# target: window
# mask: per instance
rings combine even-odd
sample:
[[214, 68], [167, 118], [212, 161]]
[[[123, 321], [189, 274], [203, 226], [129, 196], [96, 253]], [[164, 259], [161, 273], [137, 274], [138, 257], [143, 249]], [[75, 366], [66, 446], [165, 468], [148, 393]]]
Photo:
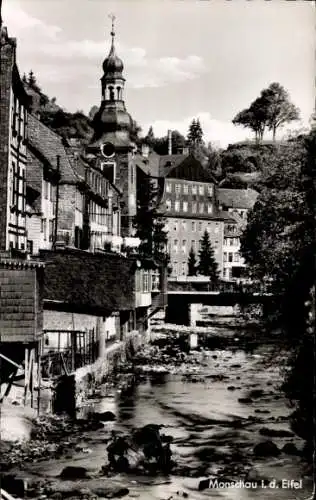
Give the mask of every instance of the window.
[[204, 211], [204, 203], [200, 203], [199, 206], [199, 213], [203, 213]]
[[43, 182], [44, 198], [47, 199], [48, 199], [48, 183], [45, 179]]
[[224, 238], [224, 246], [228, 246], [228, 238]]
[[171, 210], [171, 200], [167, 199], [165, 203], [166, 207], [166, 210]]
[[175, 211], [179, 211], [180, 209], [180, 202], [179, 201], [175, 201]]
[[111, 85], [109, 88], [109, 93], [110, 101], [114, 101], [115, 100], [114, 89]]
[[225, 264], [227, 261], [227, 255], [228, 257], [227, 252], [224, 252], [223, 255], [223, 259]]
[[167, 193], [171, 193], [172, 191], [172, 184], [169, 182], [167, 182], [166, 185], [166, 191]]
[[209, 185], [208, 188], [208, 195], [211, 196], [213, 195], [213, 185]]
[[232, 246], [234, 245], [234, 238], [229, 238], [229, 245]]
[[213, 213], [213, 205], [212, 204], [208, 204], [208, 212], [209, 214]]
[[219, 243], [219, 241], [217, 240], [215, 240], [214, 245], [216, 248], [218, 247]]
[[[53, 186], [52, 184], [52, 201], [53, 205], [52, 210], [54, 215], [55, 215], [56, 207], [56, 186]], [[80, 210], [82, 210], [82, 204], [80, 207]]]
[[176, 231], [178, 230], [178, 221], [176, 220], [174, 221], [173, 230]]
[[183, 203], [183, 211], [186, 212], [188, 211], [188, 203], [189, 202], [185, 201]]
[[186, 240], [182, 240], [182, 253], [186, 253], [186, 246], [187, 242]]
[[176, 194], [180, 194], [181, 192], [181, 184], [176, 184], [175, 186], [175, 190]]
[[185, 184], [183, 186], [183, 192], [184, 194], [188, 194], [188, 186], [189, 185]]
[[176, 260], [173, 265], [173, 274], [177, 274], [178, 264]]
[[233, 258], [234, 262], [239, 262], [239, 254], [237, 251], [235, 254], [234, 252], [234, 257]]
[[182, 230], [185, 231], [187, 230], [187, 225], [186, 221], [182, 221]]
[[200, 195], [204, 195], [204, 186], [200, 185], [202, 186], [199, 186], [199, 193]]
[[179, 240], [175, 239], [173, 245], [173, 250], [174, 252], [178, 252], [178, 241]]
[[133, 163], [131, 166], [131, 183], [133, 186], [135, 179], [135, 166]]
[[196, 222], [193, 221], [191, 225], [192, 232], [193, 230], [195, 233], [196, 229]]
[[150, 285], [149, 272], [145, 272], [143, 273], [142, 286], [142, 292], [144, 293], [148, 293], [150, 290]]
[[53, 241], [54, 229], [54, 222], [53, 220], [49, 220], [49, 241], [51, 242]]
[[48, 240], [47, 239], [47, 221], [46, 219], [42, 219], [42, 231], [40, 232], [43, 232], [44, 241]]
[[196, 185], [192, 185], [192, 194], [195, 195], [197, 194], [197, 186]]
[[202, 230], [202, 222], [199, 222], [198, 229], [201, 233]]
[[181, 265], [181, 271], [182, 275], [185, 275], [186, 273], [186, 265], [187, 264], [183, 263]]
[[196, 202], [192, 202], [192, 212], [195, 213], [197, 212], [197, 203]]
[[196, 241], [195, 240], [191, 240], [191, 247], [195, 253], [196, 250]]
[[234, 253], [230, 252], [228, 254], [228, 262], [233, 262], [233, 254]]

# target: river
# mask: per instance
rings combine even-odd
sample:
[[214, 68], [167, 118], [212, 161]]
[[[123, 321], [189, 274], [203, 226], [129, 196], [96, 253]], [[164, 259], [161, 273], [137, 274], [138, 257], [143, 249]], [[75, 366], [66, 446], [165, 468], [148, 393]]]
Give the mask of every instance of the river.
[[[25, 464], [25, 474], [57, 481], [56, 477], [67, 464], [86, 467], [91, 473], [99, 472], [106, 459], [105, 437], [111, 429], [128, 433], [132, 429], [151, 423], [163, 425], [162, 432], [173, 437], [171, 447], [177, 466], [175, 472], [170, 477], [157, 477], [122, 475], [115, 476], [118, 483], [127, 486], [130, 492], [125, 498], [138, 498], [142, 500], [158, 500], [187, 497], [191, 499], [220, 498], [231, 500], [239, 500], [275, 498], [280, 500], [305, 499], [311, 494], [312, 482], [306, 474], [301, 457], [282, 453], [275, 457], [258, 458], [253, 453], [254, 446], [262, 441], [271, 440], [281, 449], [286, 443], [293, 442], [300, 451], [304, 443], [295, 436], [290, 436], [289, 417], [291, 410], [279, 389], [282, 378], [280, 370], [286, 355], [278, 345], [261, 345], [250, 352], [238, 348], [207, 351], [203, 354], [203, 361], [193, 376], [187, 377], [182, 374], [165, 374], [143, 375], [140, 380], [123, 390], [112, 389], [106, 396], [89, 401], [89, 407], [99, 412], [109, 410], [115, 412], [116, 422], [107, 422], [104, 430], [84, 433], [78, 443], [84, 451], [69, 450], [67, 458]], [[224, 477], [226, 482], [237, 481], [234, 486], [213, 483], [213, 488], [199, 489], [201, 478]], [[272, 438], [262, 434], [263, 427], [275, 433]], [[266, 480], [266, 488], [262, 488], [262, 477]], [[242, 482], [249, 481], [253, 483], [251, 488]], [[276, 436], [280, 430], [286, 437]], [[299, 481], [294, 484], [286, 481]]]

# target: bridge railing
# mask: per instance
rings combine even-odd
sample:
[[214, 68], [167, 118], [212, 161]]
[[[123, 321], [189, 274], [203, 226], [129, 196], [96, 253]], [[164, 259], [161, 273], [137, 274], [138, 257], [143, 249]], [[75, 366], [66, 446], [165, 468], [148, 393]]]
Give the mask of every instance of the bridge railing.
[[190, 282], [168, 282], [168, 291], [171, 292], [181, 291], [200, 292], [228, 293], [245, 294], [266, 294], [270, 293], [271, 285], [267, 284], [263, 285], [260, 283], [251, 282], [253, 283], [239, 283], [235, 281], [219, 281], [218, 283], [206, 282]]

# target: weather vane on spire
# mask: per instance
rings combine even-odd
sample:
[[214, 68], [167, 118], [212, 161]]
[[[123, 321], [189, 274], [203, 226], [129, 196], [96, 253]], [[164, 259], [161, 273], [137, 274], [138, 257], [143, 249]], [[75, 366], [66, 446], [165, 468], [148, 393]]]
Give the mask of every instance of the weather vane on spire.
[[115, 26], [114, 24], [116, 17], [112, 12], [108, 17], [111, 19], [112, 23], [111, 35], [112, 37], [112, 43], [113, 43], [115, 35]]

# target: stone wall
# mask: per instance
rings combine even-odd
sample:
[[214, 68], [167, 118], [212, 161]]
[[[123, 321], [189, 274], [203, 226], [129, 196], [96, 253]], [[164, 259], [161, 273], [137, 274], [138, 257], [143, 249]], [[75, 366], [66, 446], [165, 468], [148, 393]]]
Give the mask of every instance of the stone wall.
[[86, 366], [76, 370], [75, 375], [75, 388], [76, 408], [78, 409], [83, 403], [86, 397], [96, 386], [104, 381], [105, 377], [111, 373], [126, 361], [130, 353], [138, 350], [142, 344], [147, 343], [148, 339], [148, 334], [140, 335], [137, 330], [127, 334], [125, 340], [117, 342], [106, 349], [103, 357], [98, 359], [94, 364]]

